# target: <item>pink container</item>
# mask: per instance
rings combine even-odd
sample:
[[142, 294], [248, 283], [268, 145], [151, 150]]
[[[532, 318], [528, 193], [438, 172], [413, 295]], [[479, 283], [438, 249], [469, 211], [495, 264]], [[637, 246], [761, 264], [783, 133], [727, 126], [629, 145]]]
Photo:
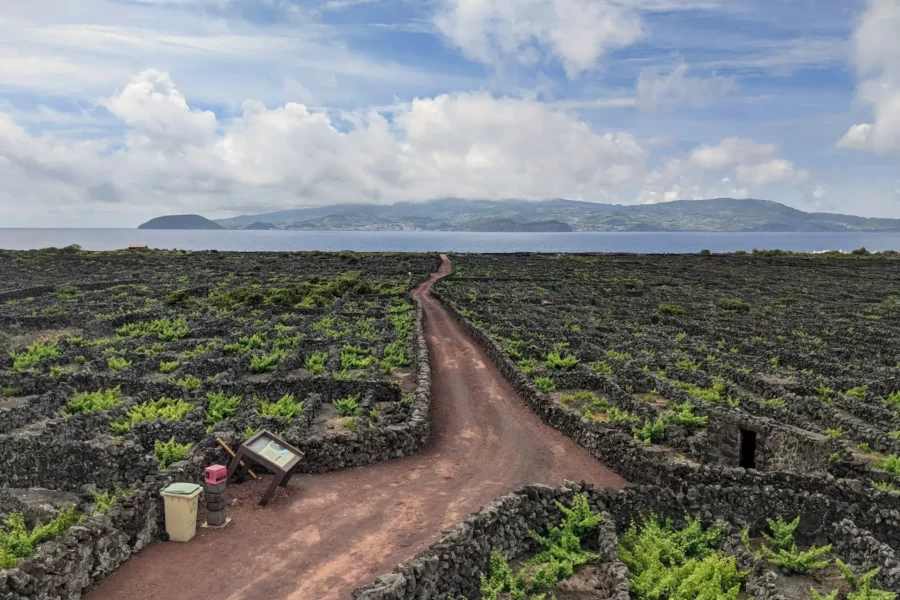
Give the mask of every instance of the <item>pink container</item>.
[[220, 465], [211, 465], [205, 469], [205, 483], [216, 485], [217, 484], [225, 482], [227, 478], [227, 467]]

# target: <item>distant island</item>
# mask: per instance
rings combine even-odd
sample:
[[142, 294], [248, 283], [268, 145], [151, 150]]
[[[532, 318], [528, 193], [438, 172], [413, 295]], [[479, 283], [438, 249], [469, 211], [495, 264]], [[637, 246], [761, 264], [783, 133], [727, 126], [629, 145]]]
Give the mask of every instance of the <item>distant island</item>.
[[202, 216], [193, 214], [175, 215], [158, 217], [140, 225], [137, 229], [190, 230], [217, 230], [226, 229], [223, 226]]
[[267, 230], [278, 229], [275, 225], [271, 223], [257, 221], [243, 227], [244, 230]]
[[849, 232], [900, 231], [900, 219], [871, 218], [829, 213], [807, 213], [769, 200], [723, 198], [706, 200], [685, 200], [645, 205], [618, 205], [559, 199], [540, 201], [510, 200], [476, 200], [449, 198], [415, 203], [405, 202], [389, 205], [349, 204], [287, 210], [211, 221], [198, 215], [182, 215], [156, 218], [142, 225], [140, 229], [274, 229], [352, 231], [465, 231], [488, 232], [543, 232], [598, 231], [604, 232], [691, 231], [730, 232]]

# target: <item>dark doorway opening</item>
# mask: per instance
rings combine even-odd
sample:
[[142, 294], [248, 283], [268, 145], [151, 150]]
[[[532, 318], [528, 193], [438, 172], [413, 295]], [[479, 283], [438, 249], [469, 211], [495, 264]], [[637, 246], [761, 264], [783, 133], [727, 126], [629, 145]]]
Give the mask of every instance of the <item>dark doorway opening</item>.
[[756, 469], [756, 459], [757, 435], [755, 431], [740, 429], [741, 438], [740, 459], [739, 466], [743, 468]]

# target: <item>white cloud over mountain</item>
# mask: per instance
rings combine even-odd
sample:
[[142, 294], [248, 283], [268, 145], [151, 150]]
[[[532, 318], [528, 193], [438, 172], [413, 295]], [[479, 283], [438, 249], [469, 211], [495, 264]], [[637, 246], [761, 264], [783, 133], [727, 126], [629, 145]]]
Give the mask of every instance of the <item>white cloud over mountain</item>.
[[[293, 102], [271, 109], [256, 101], [246, 101], [235, 118], [219, 119], [213, 112], [192, 108], [168, 74], [148, 69], [133, 78], [119, 93], [98, 102], [127, 127], [121, 140], [74, 141], [49, 135], [34, 135], [10, 117], [0, 114], [0, 176], [6, 183], [0, 193], [4, 210], [39, 212], [45, 199], [52, 196], [59, 214], [122, 211], [134, 212], [138, 221], [144, 214], [186, 210], [194, 212], [221, 212], [358, 201], [387, 202], [449, 196], [489, 198], [578, 198], [614, 202], [636, 197], [644, 186], [652, 140], [645, 145], [630, 132], [596, 130], [572, 112], [555, 109], [538, 101], [494, 96], [483, 92], [440, 95], [393, 107], [390, 114], [372, 111], [347, 116], [346, 121]], [[732, 169], [741, 183], [755, 189], [797, 176], [791, 162], [778, 158], [777, 147], [741, 139], [726, 139], [718, 145], [696, 148], [687, 162], [695, 179], [702, 181], [705, 173]]]

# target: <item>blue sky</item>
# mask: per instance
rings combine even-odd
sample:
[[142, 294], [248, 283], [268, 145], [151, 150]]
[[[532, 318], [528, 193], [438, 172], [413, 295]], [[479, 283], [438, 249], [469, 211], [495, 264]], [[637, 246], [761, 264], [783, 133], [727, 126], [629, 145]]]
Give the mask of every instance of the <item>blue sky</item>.
[[900, 218], [900, 5], [894, 0], [518, 0], [332, 0], [320, 3], [301, 0], [7, 0], [0, 12], [0, 226], [132, 226], [160, 213], [195, 212], [214, 217], [292, 207], [363, 201], [388, 202], [450, 196], [535, 199], [557, 197], [629, 204], [724, 196], [770, 198], [802, 209]]

